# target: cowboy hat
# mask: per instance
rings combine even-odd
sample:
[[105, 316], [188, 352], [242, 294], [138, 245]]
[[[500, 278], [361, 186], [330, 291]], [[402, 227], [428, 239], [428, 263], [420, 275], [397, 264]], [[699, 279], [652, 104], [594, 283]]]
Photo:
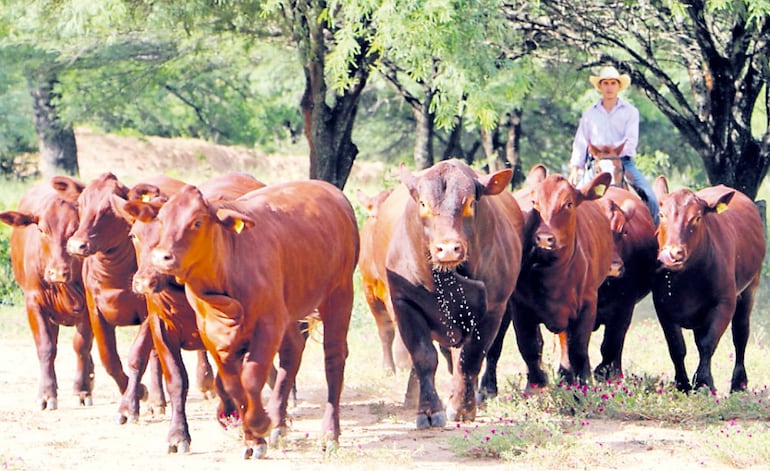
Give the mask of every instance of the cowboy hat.
[[590, 75], [589, 80], [598, 90], [601, 80], [613, 79], [618, 80], [620, 83], [619, 91], [622, 91], [630, 85], [631, 79], [628, 74], [620, 74], [614, 66], [605, 66], [600, 71], [599, 75]]

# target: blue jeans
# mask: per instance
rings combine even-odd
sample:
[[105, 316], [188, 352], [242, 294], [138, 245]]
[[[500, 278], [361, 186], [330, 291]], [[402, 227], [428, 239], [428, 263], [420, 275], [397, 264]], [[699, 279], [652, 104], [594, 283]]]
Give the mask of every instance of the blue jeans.
[[659, 217], [658, 213], [659, 207], [657, 199], [650, 184], [646, 178], [636, 167], [631, 157], [625, 156], [621, 158], [624, 170], [633, 180], [633, 187], [642, 199], [646, 200], [646, 203], [652, 216], [655, 226], [657, 226], [659, 221]]

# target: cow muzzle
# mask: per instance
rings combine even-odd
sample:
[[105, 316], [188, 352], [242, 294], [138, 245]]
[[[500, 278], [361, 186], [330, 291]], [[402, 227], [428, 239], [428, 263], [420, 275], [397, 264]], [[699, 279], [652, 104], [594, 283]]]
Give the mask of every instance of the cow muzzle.
[[660, 250], [657, 258], [664, 268], [671, 269], [681, 269], [684, 265], [687, 257], [686, 251], [682, 246], [676, 245], [664, 245]]
[[556, 237], [552, 233], [548, 232], [539, 232], [535, 234], [535, 246], [540, 249], [550, 251], [556, 249]]
[[176, 267], [176, 259], [173, 254], [169, 251], [156, 248], [152, 250], [151, 255], [151, 262], [154, 267], [160, 271], [164, 273], [172, 273]]
[[71, 269], [67, 266], [50, 266], [46, 268], [44, 275], [45, 279], [48, 283], [68, 283], [71, 279]]
[[465, 244], [458, 240], [451, 240], [433, 244], [431, 248], [431, 260], [438, 269], [451, 269], [464, 262], [466, 258], [466, 251]]
[[67, 242], [67, 252], [71, 255], [84, 257], [90, 255], [90, 246], [87, 241], [79, 238], [71, 237]]
[[133, 278], [132, 285], [132, 289], [135, 293], [140, 294], [151, 294], [156, 293], [160, 291], [160, 284], [156, 276], [152, 276], [140, 275], [138, 272]]

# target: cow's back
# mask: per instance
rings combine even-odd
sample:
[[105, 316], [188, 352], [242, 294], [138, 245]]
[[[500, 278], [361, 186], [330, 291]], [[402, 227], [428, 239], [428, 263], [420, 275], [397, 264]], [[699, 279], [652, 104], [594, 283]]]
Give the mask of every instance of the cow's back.
[[[753, 201], [742, 193], [736, 191], [729, 204], [729, 209], [713, 217], [704, 218], [704, 222], [708, 227], [710, 238], [714, 248], [714, 257], [721, 257], [731, 254], [734, 259], [726, 263], [735, 264], [735, 280], [737, 292], [741, 292], [754, 281], [761, 271], [766, 248], [765, 235], [762, 222], [757, 208]], [[730, 189], [722, 185], [706, 188], [697, 192], [699, 197], [708, 202], [713, 201]]]
[[[287, 310], [299, 319], [311, 313], [325, 296], [342, 284], [348, 283], [357, 263], [360, 243], [357, 224], [353, 208], [342, 192], [329, 183], [313, 180], [273, 185], [248, 193], [233, 204], [259, 222], [259, 227], [234, 237], [246, 236], [245, 240], [233, 245], [227, 255], [234, 273], [229, 277], [234, 291], [231, 295], [256, 309], [268, 297], [277, 295], [286, 306]], [[269, 284], [275, 292], [260, 292], [253, 288], [253, 279], [244, 273], [257, 273], [270, 278]]]

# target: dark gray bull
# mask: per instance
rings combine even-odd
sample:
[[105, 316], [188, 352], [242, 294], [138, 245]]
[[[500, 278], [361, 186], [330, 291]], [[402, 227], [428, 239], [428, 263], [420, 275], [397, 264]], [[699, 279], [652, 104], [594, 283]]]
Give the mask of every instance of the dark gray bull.
[[[419, 381], [420, 392], [416, 423], [417, 428], [443, 427], [447, 420], [474, 420], [476, 413], [475, 392], [479, 371], [487, 349], [495, 336], [518, 278], [521, 262], [521, 235], [523, 219], [517, 203], [506, 189], [513, 174], [509, 168], [483, 177], [460, 160], [441, 162], [415, 176], [402, 166], [401, 184], [380, 208], [380, 215], [388, 214], [387, 205], [403, 205], [403, 210], [398, 217], [387, 253], [386, 262], [387, 275], [394, 312], [403, 341], [412, 358], [413, 366], [410, 382]], [[451, 350], [453, 373], [452, 386], [446, 411], [436, 391], [435, 382], [438, 356], [433, 339], [443, 348]]]

